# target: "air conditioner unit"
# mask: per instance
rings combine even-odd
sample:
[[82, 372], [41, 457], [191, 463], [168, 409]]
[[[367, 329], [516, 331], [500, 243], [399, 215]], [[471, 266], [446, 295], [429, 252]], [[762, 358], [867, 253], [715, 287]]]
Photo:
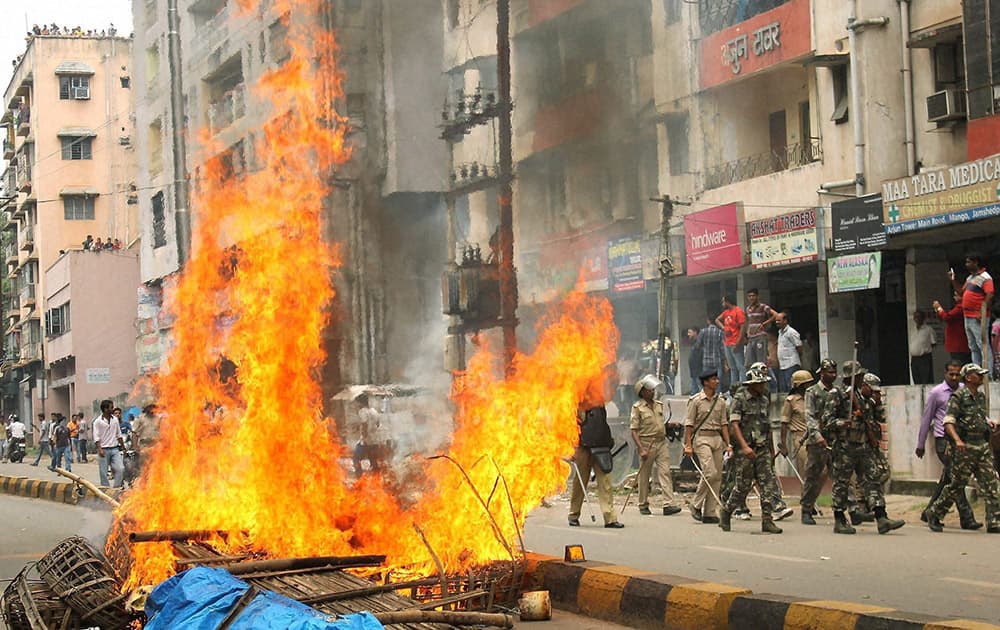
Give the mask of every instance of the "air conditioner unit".
[[929, 122], [940, 122], [963, 119], [967, 118], [967, 111], [965, 95], [962, 90], [955, 88], [939, 91], [926, 98], [926, 103]]
[[78, 100], [86, 100], [90, 98], [89, 90], [89, 86], [76, 86], [72, 88], [72, 98]]

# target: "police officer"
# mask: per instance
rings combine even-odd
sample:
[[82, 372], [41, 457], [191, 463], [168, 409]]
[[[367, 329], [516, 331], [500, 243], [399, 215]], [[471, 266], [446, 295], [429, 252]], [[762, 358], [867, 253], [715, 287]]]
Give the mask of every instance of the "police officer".
[[774, 524], [771, 497], [766, 490], [774, 480], [773, 460], [774, 450], [768, 413], [767, 385], [770, 379], [766, 372], [752, 367], [747, 371], [746, 387], [739, 390], [734, 398], [730, 412], [730, 430], [739, 447], [734, 459], [736, 474], [736, 483], [720, 513], [720, 527], [725, 531], [730, 531], [732, 512], [743, 503], [755, 480], [761, 490], [762, 532], [779, 534], [783, 531]]
[[605, 402], [613, 398], [616, 378], [615, 365], [606, 366], [600, 377], [594, 379], [589, 385], [583, 399], [578, 406], [577, 417], [580, 432], [578, 445], [572, 459], [576, 466], [572, 487], [568, 522], [569, 526], [578, 526], [586, 486], [593, 470], [596, 479], [598, 499], [606, 528], [619, 529], [625, 526], [618, 521], [613, 505], [612, 486], [610, 475], [613, 463], [611, 453], [614, 441], [607, 419]]
[[[888, 519], [880, 483], [875, 450], [881, 437], [873, 432], [878, 421], [876, 405], [872, 398], [873, 391], [880, 388], [880, 380], [875, 374], [865, 373], [859, 386], [855, 391], [836, 389], [830, 391], [824, 412], [823, 429], [826, 439], [833, 442], [832, 464], [833, 480], [833, 504], [835, 515], [834, 534], [854, 534], [857, 530], [847, 523], [845, 515], [850, 481], [852, 474], [857, 476], [859, 486], [863, 488], [868, 504], [874, 509], [879, 535], [903, 527], [905, 521]], [[857, 368], [852, 365], [852, 369], [856, 374]]]
[[632, 438], [638, 448], [641, 461], [637, 481], [639, 488], [639, 513], [647, 516], [652, 513], [649, 507], [650, 482], [653, 466], [657, 468], [657, 479], [663, 495], [662, 508], [663, 515], [672, 515], [681, 512], [681, 507], [675, 504], [672, 482], [669, 453], [667, 447], [662, 402], [655, 399], [655, 389], [661, 385], [660, 381], [651, 375], [645, 375], [634, 386], [639, 399], [632, 407], [630, 418], [630, 429]]
[[830, 448], [820, 429], [821, 422], [826, 402], [830, 392], [834, 389], [837, 375], [837, 364], [834, 360], [827, 358], [821, 361], [818, 372], [820, 380], [806, 390], [805, 398], [806, 432], [804, 440], [806, 451], [806, 463], [804, 471], [804, 481], [800, 503], [801, 509], [801, 523], [808, 525], [815, 525], [814, 515], [816, 502], [824, 482], [824, 473], [830, 471]]
[[1000, 490], [994, 469], [994, 459], [989, 440], [992, 422], [986, 418], [986, 395], [980, 390], [986, 370], [973, 362], [962, 366], [961, 375], [966, 387], [958, 390], [951, 395], [943, 422], [946, 433], [952, 441], [954, 452], [950, 484], [928, 508], [928, 527], [935, 532], [943, 531], [942, 521], [958, 495], [962, 493], [969, 478], [974, 475], [985, 500], [987, 533], [1000, 533]]

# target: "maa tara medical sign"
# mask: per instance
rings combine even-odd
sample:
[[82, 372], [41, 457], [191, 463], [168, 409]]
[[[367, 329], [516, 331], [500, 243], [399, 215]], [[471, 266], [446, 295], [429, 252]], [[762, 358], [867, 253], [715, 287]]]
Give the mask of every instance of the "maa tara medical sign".
[[728, 269], [741, 267], [744, 263], [744, 253], [742, 233], [743, 219], [743, 206], [737, 202], [705, 210], [687, 214], [684, 218], [684, 225], [687, 275], [692, 276]]
[[925, 171], [912, 176], [884, 182], [882, 187], [883, 207], [883, 217], [886, 231], [889, 235], [1000, 216], [1000, 154], [967, 163]]

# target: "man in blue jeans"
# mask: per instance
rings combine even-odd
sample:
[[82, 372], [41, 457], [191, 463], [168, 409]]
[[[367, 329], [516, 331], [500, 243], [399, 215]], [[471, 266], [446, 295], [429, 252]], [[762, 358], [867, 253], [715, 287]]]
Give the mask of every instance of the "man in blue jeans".
[[988, 319], [994, 295], [994, 283], [991, 275], [987, 272], [981, 255], [977, 253], [968, 253], [965, 259], [965, 267], [969, 274], [963, 285], [957, 278], [953, 269], [949, 271], [949, 277], [956, 291], [961, 292], [962, 298], [962, 307], [968, 343], [974, 364], [989, 366], [991, 362], [988, 341], [984, 346], [983, 339], [983, 321]]
[[124, 476], [124, 461], [123, 456], [124, 442], [119, 422], [113, 415], [114, 403], [107, 399], [102, 401], [100, 407], [102, 413], [93, 420], [94, 439], [97, 447], [100, 482], [102, 486], [108, 486], [108, 476], [109, 468], [113, 476], [113, 487], [122, 487]]
[[31, 465], [37, 467], [43, 455], [53, 456], [50, 443], [52, 423], [46, 419], [44, 413], [38, 413], [39, 426], [38, 443], [39, 450], [35, 460]]
[[733, 302], [729, 296], [723, 296], [722, 301], [723, 311], [715, 320], [716, 325], [724, 331], [724, 349], [726, 362], [730, 368], [730, 382], [743, 382], [745, 373], [744, 345], [746, 341], [746, 326], [747, 320], [743, 310]]
[[70, 432], [66, 418], [60, 414], [58, 417], [59, 421], [52, 430], [52, 447], [54, 451], [51, 464], [48, 470], [54, 470], [62, 467], [62, 459], [66, 457], [65, 468], [66, 471], [71, 472], [71, 468], [72, 460], [71, 455], [72, 449], [70, 436]]

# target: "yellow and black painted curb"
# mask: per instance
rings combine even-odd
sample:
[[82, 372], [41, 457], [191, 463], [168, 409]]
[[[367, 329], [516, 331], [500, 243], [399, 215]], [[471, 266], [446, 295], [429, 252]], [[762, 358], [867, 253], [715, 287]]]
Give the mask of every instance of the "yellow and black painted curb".
[[76, 504], [78, 496], [75, 483], [71, 482], [40, 480], [23, 477], [0, 476], [0, 492], [28, 498], [34, 498], [71, 504]]
[[525, 590], [545, 589], [549, 591], [553, 606], [591, 617], [639, 628], [690, 630], [728, 629], [737, 630], [924, 630], [1000, 630], [999, 626], [971, 620], [950, 620], [903, 612], [884, 607], [828, 600], [821, 601], [767, 594], [754, 594], [749, 589], [645, 571], [594, 561], [570, 563], [556, 557], [528, 553]]

